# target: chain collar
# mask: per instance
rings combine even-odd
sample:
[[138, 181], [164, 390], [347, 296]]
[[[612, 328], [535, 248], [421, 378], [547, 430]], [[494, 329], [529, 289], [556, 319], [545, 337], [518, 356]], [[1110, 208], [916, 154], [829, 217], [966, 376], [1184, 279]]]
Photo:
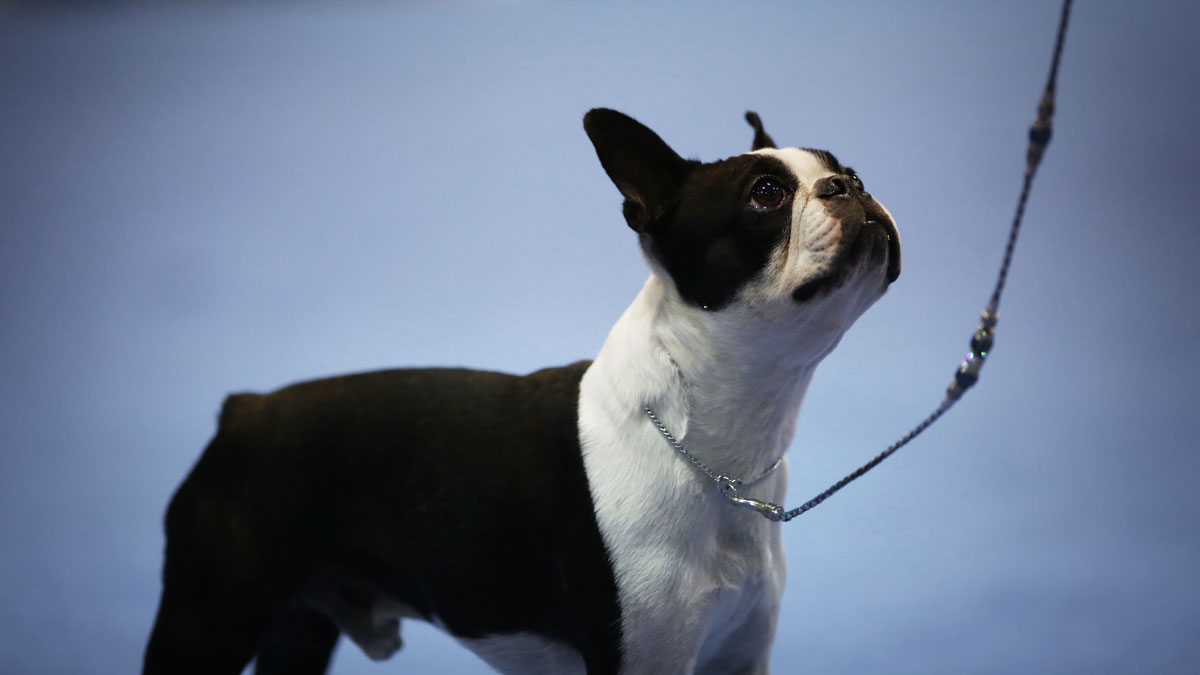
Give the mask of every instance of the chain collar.
[[685, 449], [648, 406], [642, 409], [659, 431], [677, 452], [707, 478], [716, 484], [721, 495], [732, 503], [755, 511], [775, 523], [785, 519], [784, 506], [776, 504], [738, 496], [738, 489], [751, 487], [760, 483], [777, 470], [783, 461], [782, 455], [763, 473], [747, 482], [724, 473], [716, 474]]

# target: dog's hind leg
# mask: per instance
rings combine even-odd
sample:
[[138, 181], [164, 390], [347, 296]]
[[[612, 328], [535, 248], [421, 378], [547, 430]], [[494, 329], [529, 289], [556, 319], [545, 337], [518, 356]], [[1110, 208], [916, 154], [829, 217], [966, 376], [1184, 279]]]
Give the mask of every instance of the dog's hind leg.
[[271, 599], [272, 592], [260, 582], [263, 577], [234, 560], [257, 557], [240, 550], [234, 539], [202, 524], [214, 510], [209, 502], [195, 509], [185, 501], [187, 485], [173, 503], [168, 520], [168, 540], [163, 575], [163, 591], [158, 613], [145, 655], [144, 675], [183, 675], [187, 674], [238, 675], [248, 664], [278, 609]]
[[218, 436], [204, 457], [173, 498], [166, 517], [167, 542], [163, 572], [163, 592], [156, 621], [146, 651], [143, 675], [239, 675], [250, 661], [272, 622], [288, 605], [297, 592], [298, 563], [279, 564], [289, 558], [279, 553], [287, 544], [277, 538], [277, 522], [249, 515], [262, 509], [252, 493], [233, 481], [213, 480], [213, 472], [230, 442]]
[[339, 636], [339, 630], [330, 618], [320, 611], [297, 601], [277, 617], [260, 644], [255, 666], [255, 675], [323, 675], [326, 671]]
[[245, 605], [221, 592], [207, 593], [201, 588], [182, 588], [168, 584], [165, 588], [154, 628], [146, 651], [143, 675], [238, 675], [250, 660], [261, 637], [262, 628], [269, 620], [262, 611], [249, 611]]
[[146, 651], [143, 675], [184, 675], [189, 674], [238, 675], [251, 659], [271, 619], [271, 609], [257, 599], [254, 587], [200, 560], [173, 560], [169, 551], [164, 571], [163, 593], [154, 627]]

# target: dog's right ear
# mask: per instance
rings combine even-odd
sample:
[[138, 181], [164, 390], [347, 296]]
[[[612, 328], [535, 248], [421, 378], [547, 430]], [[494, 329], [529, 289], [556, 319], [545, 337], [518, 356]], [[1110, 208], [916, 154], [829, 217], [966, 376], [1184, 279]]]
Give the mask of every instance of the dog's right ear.
[[770, 135], [765, 132], [761, 119], [757, 113], [753, 111], [747, 111], [745, 114], [746, 121], [751, 125], [755, 132], [752, 144], [752, 152], [765, 148], [776, 148], [775, 142]]
[[584, 128], [595, 148], [600, 161], [607, 174], [625, 198], [623, 211], [629, 226], [637, 232], [653, 233], [656, 225], [678, 202], [683, 185], [691, 171], [698, 162], [685, 160], [676, 153], [654, 132], [632, 118], [614, 110], [598, 108], [590, 111], [584, 116]]

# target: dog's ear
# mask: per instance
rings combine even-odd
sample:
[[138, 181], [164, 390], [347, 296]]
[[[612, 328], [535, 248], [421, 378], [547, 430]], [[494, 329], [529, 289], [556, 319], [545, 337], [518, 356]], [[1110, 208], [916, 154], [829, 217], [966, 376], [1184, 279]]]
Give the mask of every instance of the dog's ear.
[[607, 174], [625, 198], [624, 215], [630, 227], [639, 232], [652, 233], [660, 219], [678, 203], [680, 192], [690, 172], [698, 162], [685, 160], [672, 150], [655, 132], [628, 116], [614, 110], [598, 108], [590, 111], [584, 116], [584, 128], [595, 148], [600, 161]]
[[761, 119], [757, 113], [752, 111], [745, 112], [745, 119], [753, 128], [755, 132], [752, 147], [752, 152], [763, 148], [776, 148], [774, 140], [765, 131]]

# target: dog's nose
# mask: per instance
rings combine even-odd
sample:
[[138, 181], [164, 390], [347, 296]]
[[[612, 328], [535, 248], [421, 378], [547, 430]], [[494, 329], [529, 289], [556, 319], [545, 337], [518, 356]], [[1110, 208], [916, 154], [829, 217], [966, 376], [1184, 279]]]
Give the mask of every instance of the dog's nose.
[[814, 186], [814, 192], [817, 197], [824, 199], [828, 199], [839, 196], [850, 195], [856, 188], [855, 181], [848, 176], [844, 175], [833, 175], [818, 180]]

